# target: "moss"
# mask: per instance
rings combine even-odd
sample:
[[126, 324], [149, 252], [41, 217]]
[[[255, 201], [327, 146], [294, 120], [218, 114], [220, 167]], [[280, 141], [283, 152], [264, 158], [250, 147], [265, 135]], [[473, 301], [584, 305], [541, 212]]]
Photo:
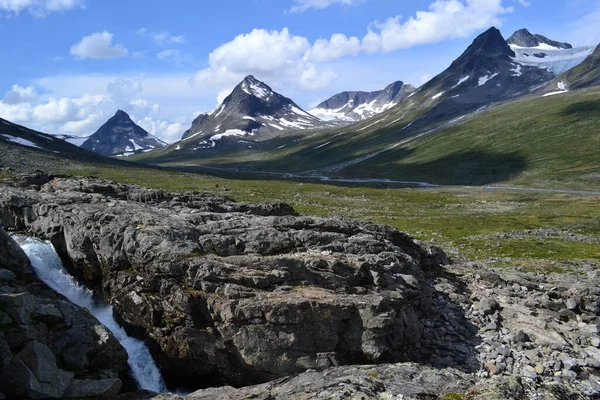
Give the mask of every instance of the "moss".
[[466, 396], [462, 394], [454, 393], [450, 392], [452, 393], [447, 393], [443, 395], [442, 394], [441, 400], [462, 400], [466, 399]]

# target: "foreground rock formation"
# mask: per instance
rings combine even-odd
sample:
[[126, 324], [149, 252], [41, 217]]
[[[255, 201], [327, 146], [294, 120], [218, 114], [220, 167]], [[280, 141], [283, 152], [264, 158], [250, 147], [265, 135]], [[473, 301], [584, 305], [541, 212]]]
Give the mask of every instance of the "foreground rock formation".
[[110, 332], [85, 310], [71, 303], [38, 280], [30, 266], [29, 259], [0, 226], [0, 399], [2, 393], [12, 398], [83, 398], [87, 397], [109, 398], [118, 394], [123, 386], [123, 380], [130, 383], [126, 352]]
[[[391, 227], [358, 222], [298, 216], [287, 204], [244, 204], [206, 193], [171, 193], [121, 185], [92, 178], [51, 179], [42, 175], [0, 187], [0, 219], [6, 226], [52, 240], [68, 269], [113, 305], [118, 316], [131, 334], [146, 340], [171, 387], [195, 389], [212, 386], [189, 395], [191, 399], [397, 399], [584, 399], [600, 395], [599, 370], [600, 274], [595, 264], [576, 265], [570, 273], [547, 275], [489, 268], [464, 261], [448, 266], [444, 252], [435, 248], [426, 249]], [[161, 395], [162, 399], [179, 398], [174, 395]]]
[[373, 224], [299, 216], [285, 204], [252, 205], [235, 203], [225, 198], [199, 193], [175, 194], [120, 185], [95, 179], [54, 179], [39, 188], [5, 188], [0, 195], [0, 214], [3, 221], [14, 229], [25, 230], [52, 241], [69, 269], [78, 277], [101, 291], [105, 299], [114, 306], [123, 323], [137, 336], [147, 339], [168, 381], [173, 385], [196, 388], [225, 382], [234, 385], [264, 382], [310, 369], [324, 369], [339, 365], [423, 360], [431, 350], [422, 346], [425, 342], [423, 319], [431, 310], [431, 290], [425, 283], [422, 266], [440, 262], [405, 235], [392, 228]]

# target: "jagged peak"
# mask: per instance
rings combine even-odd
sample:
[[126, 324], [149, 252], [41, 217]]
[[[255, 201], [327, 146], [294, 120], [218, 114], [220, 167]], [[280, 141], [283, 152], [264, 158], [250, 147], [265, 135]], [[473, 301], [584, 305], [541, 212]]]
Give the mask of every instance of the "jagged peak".
[[509, 59], [509, 57], [515, 57], [515, 53], [504, 39], [500, 32], [497, 28], [492, 27], [475, 38], [471, 44], [463, 53], [463, 54], [452, 63], [451, 68], [455, 67], [459, 67], [463, 68], [467, 65], [476, 64], [483, 61], [492, 59], [496, 60], [503, 59]]
[[251, 95], [263, 100], [268, 100], [275, 92], [265, 83], [257, 79], [252, 75], [247, 75], [238, 85], [235, 90], [240, 90], [244, 92], [249, 95]]
[[571, 49], [572, 45], [568, 43], [564, 42], [560, 42], [552, 40], [542, 35], [538, 34], [533, 34], [528, 30], [523, 28], [514, 32], [507, 40], [508, 44], [517, 46], [522, 47], [536, 47], [540, 45], [540, 44], [544, 44], [561, 49]]

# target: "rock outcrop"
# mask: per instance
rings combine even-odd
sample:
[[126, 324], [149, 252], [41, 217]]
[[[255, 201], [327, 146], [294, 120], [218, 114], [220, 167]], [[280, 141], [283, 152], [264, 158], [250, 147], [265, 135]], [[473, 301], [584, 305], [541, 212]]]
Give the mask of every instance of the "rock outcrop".
[[[187, 399], [396, 399], [584, 399], [600, 397], [600, 295], [598, 266], [592, 262], [573, 263], [561, 273], [539, 274], [456, 259], [449, 267], [447, 255], [438, 248], [426, 249], [394, 228], [362, 222], [299, 216], [287, 204], [245, 204], [207, 193], [172, 193], [122, 185], [93, 178], [51, 179], [42, 175], [2, 185], [0, 192], [0, 219], [6, 226], [52, 240], [68, 269], [109, 301], [129, 333], [146, 340], [171, 387], [195, 390]], [[10, 360], [19, 359], [41, 383], [39, 376], [71, 379], [59, 371], [77, 373], [67, 367], [54, 341], [36, 339], [16, 349], [9, 348]], [[79, 396], [80, 390], [95, 390], [99, 396], [115, 393], [116, 376], [75, 376], [64, 395]], [[0, 280], [20, 280], [22, 254], [5, 258]], [[152, 393], [127, 394], [123, 399], [152, 398]], [[43, 365], [31, 362], [33, 353], [45, 359]], [[179, 399], [179, 395], [163, 394], [158, 399]], [[8, 354], [0, 339], [0, 354]], [[56, 357], [55, 365], [43, 345]]]
[[[0, 392], [12, 398], [49, 398], [78, 397], [109, 398], [119, 393], [125, 382], [130, 383], [127, 354], [110, 332], [85, 310], [73, 304], [47, 287], [34, 274], [28, 258], [12, 238], [0, 226]], [[107, 390], [97, 391], [98, 387], [105, 387], [108, 382], [112, 383]]]
[[432, 265], [438, 254], [425, 251], [406, 235], [390, 227], [367, 223], [299, 216], [289, 206], [282, 204], [259, 205], [236, 203], [222, 197], [200, 193], [177, 194], [143, 189], [89, 178], [52, 180], [38, 189], [6, 188], [0, 192], [0, 219], [9, 226], [51, 240], [73, 274], [101, 291], [106, 301], [113, 305], [122, 323], [135, 335], [147, 340], [166, 378], [170, 384], [196, 388], [225, 382], [236, 386], [263, 382], [312, 369], [320, 370], [344, 364], [360, 364], [423, 360], [431, 351], [422, 347], [429, 339], [424, 336], [423, 318], [431, 313], [431, 290], [425, 283], [422, 267]]

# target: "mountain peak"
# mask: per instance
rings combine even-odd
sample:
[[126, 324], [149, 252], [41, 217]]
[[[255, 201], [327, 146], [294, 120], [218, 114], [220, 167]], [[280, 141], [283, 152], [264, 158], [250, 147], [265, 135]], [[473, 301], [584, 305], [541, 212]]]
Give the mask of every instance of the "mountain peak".
[[568, 43], [563, 42], [559, 42], [549, 39], [543, 35], [537, 34], [533, 34], [529, 31], [524, 28], [516, 31], [513, 34], [507, 41], [508, 44], [516, 46], [529, 48], [538, 47], [541, 45], [546, 45], [560, 49], [571, 49], [572, 45]]
[[[215, 110], [208, 114], [204, 114], [197, 117], [192, 124], [191, 128], [184, 133], [182, 140], [186, 140], [192, 137], [198, 137], [196, 141], [188, 141], [184, 144], [189, 145], [193, 148], [210, 148], [216, 147], [218, 143], [234, 142], [239, 140], [241, 144], [250, 140], [256, 141], [265, 138], [276, 136], [286, 131], [313, 128], [327, 125], [322, 121], [307, 113], [290, 99], [276, 92], [263, 82], [257, 79], [252, 75], [248, 75], [243, 79]], [[235, 137], [227, 139], [221, 142], [224, 137]]]
[[248, 75], [238, 85], [234, 91], [242, 91], [249, 95], [256, 97], [264, 101], [268, 101], [275, 93], [268, 85], [261, 81], [257, 79], [252, 75]]
[[119, 109], [114, 115], [81, 145], [82, 148], [104, 155], [109, 156], [127, 153], [133, 153], [141, 151], [146, 151], [163, 146], [166, 144], [150, 134], [134, 122], [127, 113]]
[[491, 57], [508, 56], [514, 57], [515, 54], [503, 37], [499, 30], [495, 27], [491, 27], [491, 28], [479, 35], [467, 49], [465, 54], [472, 54], [483, 53]]
[[130, 119], [129, 113], [128, 115], [125, 111], [118, 109], [114, 116], [114, 118], [116, 118], [122, 120]]

